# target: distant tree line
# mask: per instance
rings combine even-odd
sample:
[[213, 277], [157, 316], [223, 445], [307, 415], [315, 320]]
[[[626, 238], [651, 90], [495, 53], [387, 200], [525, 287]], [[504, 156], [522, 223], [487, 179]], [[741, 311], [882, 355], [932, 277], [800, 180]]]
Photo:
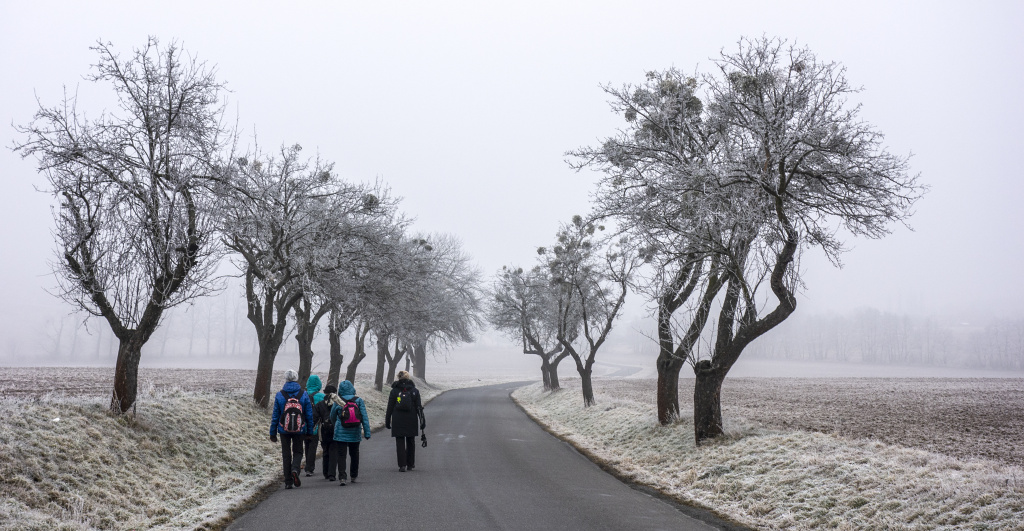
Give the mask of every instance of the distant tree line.
[[751, 346], [749, 355], [763, 358], [814, 361], [829, 361], [859, 363], [968, 367], [974, 368], [1024, 370], [1024, 320], [992, 320], [982, 324], [969, 324], [931, 317], [916, 317], [880, 311], [875, 309], [864, 309], [849, 315], [830, 314], [806, 316], [794, 319], [779, 327], [778, 331]]

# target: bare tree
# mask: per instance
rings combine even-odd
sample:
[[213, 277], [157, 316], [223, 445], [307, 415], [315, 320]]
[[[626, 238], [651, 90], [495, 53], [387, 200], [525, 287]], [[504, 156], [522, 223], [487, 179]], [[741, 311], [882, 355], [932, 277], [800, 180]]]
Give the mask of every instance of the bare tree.
[[60, 106], [39, 108], [31, 125], [16, 128], [29, 139], [12, 147], [24, 156], [35, 156], [59, 205], [54, 212], [58, 250], [54, 267], [60, 286], [60, 296], [80, 309], [104, 319], [119, 342], [111, 404], [112, 411], [125, 412], [134, 404], [137, 394], [137, 377], [142, 348], [158, 327], [165, 310], [211, 291], [208, 277], [215, 264], [216, 243], [208, 185], [215, 179], [217, 159], [225, 145], [222, 96], [223, 84], [216, 80], [214, 68], [189, 56], [175, 43], [163, 46], [152, 36], [145, 45], [124, 59], [105, 42], [92, 47], [100, 57], [87, 81], [111, 84], [117, 98], [118, 109], [90, 120], [77, 107], [77, 98], [66, 96]]
[[[716, 300], [718, 316], [712, 333], [710, 357], [699, 359], [691, 351], [682, 353], [695, 370], [694, 410], [695, 438], [698, 443], [722, 434], [720, 395], [722, 382], [747, 345], [785, 320], [796, 308], [795, 288], [800, 283], [799, 253], [810, 246], [822, 249], [836, 264], [843, 247], [837, 230], [878, 239], [888, 233], [889, 223], [905, 220], [924, 190], [907, 171], [907, 159], [886, 153], [881, 134], [858, 118], [858, 108], [846, 105], [847, 98], [857, 90], [848, 85], [841, 65], [819, 61], [808, 49], [791, 46], [778, 39], [740, 40], [738, 53], [723, 53], [715, 62], [716, 71], [698, 81], [671, 71], [649, 74], [647, 84], [634, 90], [610, 91], [631, 127], [599, 148], [579, 150], [583, 165], [595, 165], [607, 172], [600, 194], [613, 214], [626, 214], [626, 225], [655, 244], [654, 250], [673, 273], [663, 293], [676, 302], [683, 295], [696, 295], [684, 338], [705, 328], [706, 310]], [[678, 411], [678, 404], [662, 403], [659, 381], [659, 420], [669, 422]]]
[[482, 297], [479, 272], [471, 265], [470, 258], [462, 249], [461, 243], [451, 235], [439, 234], [426, 237], [430, 243], [431, 251], [421, 256], [427, 260], [417, 271], [422, 290], [416, 294], [417, 303], [411, 310], [410, 325], [405, 332], [410, 349], [407, 354], [413, 363], [417, 377], [426, 380], [426, 352], [429, 345], [434, 352], [444, 352], [454, 345], [473, 340], [475, 331], [481, 327], [483, 320], [480, 314]]
[[[592, 221], [585, 221], [579, 216], [573, 216], [572, 223], [562, 227], [558, 234], [558, 243], [547, 252], [547, 266], [552, 276], [552, 288], [558, 291], [567, 302], [558, 317], [560, 324], [557, 338], [560, 344], [574, 361], [582, 383], [584, 406], [589, 407], [595, 403], [592, 380], [592, 372], [597, 353], [606, 340], [623, 305], [634, 272], [642, 263], [639, 254], [631, 247], [627, 237], [615, 242], [595, 240], [595, 232], [605, 228]], [[581, 333], [566, 334], [566, 329], [581, 328]], [[582, 345], [575, 344], [578, 337]]]
[[235, 253], [234, 262], [244, 276], [247, 317], [255, 328], [259, 349], [259, 355], [253, 400], [264, 408], [269, 404], [271, 378], [275, 359], [288, 327], [287, 316], [303, 296], [303, 278], [316, 242], [315, 237], [329, 208], [329, 200], [336, 191], [330, 165], [319, 160], [300, 159], [301, 145], [282, 148], [278, 157], [262, 156], [258, 151], [254, 156], [235, 159], [230, 168], [230, 183], [222, 197], [222, 232], [225, 246]]
[[[515, 266], [505, 266], [498, 274], [490, 293], [490, 303], [487, 308], [487, 317], [490, 324], [514, 341], [521, 341], [524, 354], [539, 356], [541, 363], [542, 384], [546, 390], [558, 390], [560, 386], [557, 369], [560, 362], [570, 355], [564, 348], [558, 337], [575, 339], [579, 331], [579, 323], [566, 320], [565, 315], [579, 315], [567, 311], [568, 299], [565, 292], [554, 289], [550, 269], [539, 265], [528, 271]], [[547, 253], [547, 248], [540, 248], [537, 253], [542, 256]]]
[[337, 383], [343, 358], [340, 351], [340, 336], [359, 315], [364, 294], [379, 264], [377, 254], [388, 239], [407, 222], [397, 214], [397, 200], [392, 199], [389, 191], [378, 182], [373, 186], [354, 186], [338, 184], [335, 191], [327, 198], [329, 209], [322, 213], [319, 225], [306, 248], [305, 270], [302, 277], [303, 297], [295, 307], [296, 325], [300, 359], [299, 379], [303, 383], [311, 371], [313, 354], [312, 345], [318, 321], [330, 313], [331, 319], [328, 328], [331, 356], [328, 382]]

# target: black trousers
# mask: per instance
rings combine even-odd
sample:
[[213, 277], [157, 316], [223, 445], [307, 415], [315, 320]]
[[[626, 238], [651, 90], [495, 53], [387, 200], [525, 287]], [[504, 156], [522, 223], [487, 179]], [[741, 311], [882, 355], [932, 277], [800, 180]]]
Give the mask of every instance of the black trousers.
[[396, 443], [396, 450], [399, 467], [415, 467], [415, 458], [416, 436], [411, 437], [395, 437]]
[[323, 476], [326, 478], [336, 477], [336, 456], [332, 455], [333, 451], [332, 449], [334, 444], [333, 434], [328, 434], [321, 430], [320, 442], [322, 453], [322, 466]]
[[305, 471], [311, 475], [315, 469], [316, 453], [318, 445], [317, 438], [315, 436], [310, 439], [304, 441], [305, 465]]
[[292, 476], [292, 472], [299, 473], [301, 469], [304, 436], [300, 434], [287, 434], [281, 433], [277, 435], [280, 438], [282, 451], [284, 480], [286, 485], [292, 485], [293, 481]]
[[[332, 454], [335, 456], [333, 460], [337, 463], [338, 477], [339, 480], [358, 477], [359, 463], [359, 450], [360, 442], [345, 442], [335, 440], [332, 445]], [[350, 474], [346, 475], [347, 464], [346, 463], [346, 455], [351, 458]]]

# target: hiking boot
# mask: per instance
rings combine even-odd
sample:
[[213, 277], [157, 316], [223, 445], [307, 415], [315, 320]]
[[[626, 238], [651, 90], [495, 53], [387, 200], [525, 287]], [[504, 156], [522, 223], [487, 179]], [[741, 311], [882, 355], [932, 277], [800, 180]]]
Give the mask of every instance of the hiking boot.
[[293, 482], [295, 487], [300, 487], [301, 485], [301, 481], [299, 475], [299, 473], [295, 471], [292, 472], [292, 476]]
[[399, 472], [406, 472], [407, 468], [405, 466], [401, 466], [399, 469]]

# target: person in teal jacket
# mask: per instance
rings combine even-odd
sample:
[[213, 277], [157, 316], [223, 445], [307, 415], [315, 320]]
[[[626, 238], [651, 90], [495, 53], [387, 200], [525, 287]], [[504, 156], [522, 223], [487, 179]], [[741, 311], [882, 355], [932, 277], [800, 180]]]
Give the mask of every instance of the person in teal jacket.
[[[305, 470], [305, 477], [311, 477], [315, 468], [319, 426], [313, 422], [313, 437], [304, 440]], [[320, 392], [322, 388], [322, 383], [320, 378], [316, 374], [312, 374], [307, 378], [306, 388], [307, 394], [311, 397], [311, 401], [314, 407], [318, 403], [324, 399], [324, 393]]]
[[[333, 403], [331, 410], [330, 418], [334, 425], [334, 443], [332, 447], [332, 461], [337, 463], [339, 485], [344, 486], [349, 477], [354, 484], [358, 478], [359, 456], [359, 447], [361, 438], [370, 439], [371, 435], [370, 425], [364, 401], [356, 395], [354, 385], [346, 379], [338, 385], [338, 393], [332, 397]], [[342, 423], [342, 413], [346, 403], [354, 401], [357, 406], [361, 422], [357, 426], [345, 427]], [[350, 475], [346, 476], [346, 452], [351, 459]]]

